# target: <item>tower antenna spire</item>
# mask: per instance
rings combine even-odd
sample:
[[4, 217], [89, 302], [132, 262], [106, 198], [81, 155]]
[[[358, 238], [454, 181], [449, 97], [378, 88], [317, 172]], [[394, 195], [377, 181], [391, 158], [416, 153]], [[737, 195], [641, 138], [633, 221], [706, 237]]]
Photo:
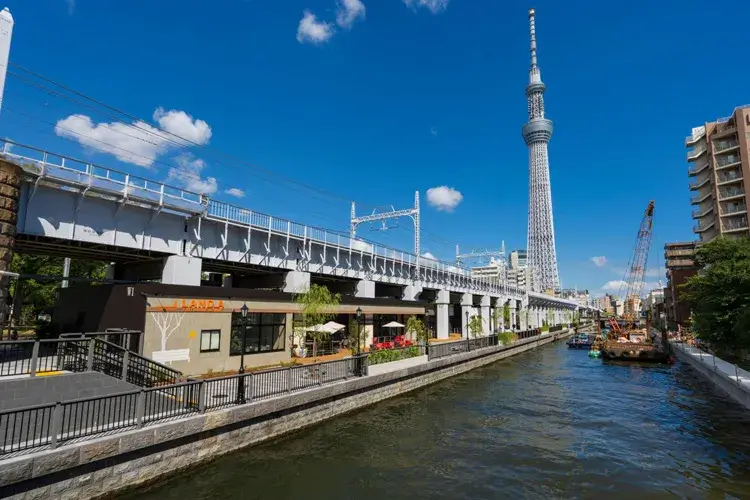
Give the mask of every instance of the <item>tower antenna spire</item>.
[[530, 37], [531, 63], [531, 67], [533, 68], [537, 67], [537, 50], [536, 41], [535, 18], [535, 9], [531, 8], [529, 11]]

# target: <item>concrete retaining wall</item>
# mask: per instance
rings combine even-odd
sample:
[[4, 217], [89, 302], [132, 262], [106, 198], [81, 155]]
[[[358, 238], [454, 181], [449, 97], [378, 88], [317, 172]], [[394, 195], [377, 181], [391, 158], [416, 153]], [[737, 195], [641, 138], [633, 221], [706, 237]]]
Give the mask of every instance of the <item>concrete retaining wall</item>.
[[[684, 362], [711, 382], [718, 388], [749, 409], [750, 409], [750, 381], [744, 380], [740, 378], [739, 382], [734, 374], [729, 374], [714, 366], [714, 364], [683, 350], [678, 346], [672, 344], [670, 350], [680, 361]], [[717, 359], [718, 361], [725, 362]]]
[[105, 498], [119, 491], [143, 485], [233, 451], [288, 433], [333, 417], [419, 388], [568, 336], [570, 331], [544, 335], [540, 340], [523, 341], [511, 347], [492, 347], [444, 358], [398, 370], [350, 380], [302, 392], [146, 427], [79, 443], [70, 443], [54, 450], [48, 450], [0, 461], [0, 498], [12, 498], [16, 500], [47, 499], [71, 500]]

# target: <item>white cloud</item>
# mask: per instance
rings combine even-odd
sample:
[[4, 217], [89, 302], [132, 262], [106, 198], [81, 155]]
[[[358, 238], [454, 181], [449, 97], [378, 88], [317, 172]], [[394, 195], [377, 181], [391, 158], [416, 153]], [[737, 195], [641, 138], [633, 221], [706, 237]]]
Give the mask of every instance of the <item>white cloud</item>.
[[361, 0], [340, 0], [337, 9], [337, 16], [336, 21], [339, 26], [346, 29], [350, 28], [357, 20], [365, 18], [366, 12], [365, 6]]
[[428, 9], [434, 14], [444, 11], [447, 7], [450, 0], [403, 0], [408, 7], [413, 8], [423, 7]]
[[142, 121], [136, 121], [130, 124], [120, 122], [104, 123], [96, 123], [88, 116], [81, 114], [74, 114], [58, 121], [55, 127], [55, 133], [59, 136], [74, 140], [84, 146], [115, 156], [118, 160], [144, 167], [150, 167], [156, 158], [169, 150], [189, 145], [188, 143], [164, 133], [164, 131], [177, 135], [197, 144], [204, 145], [210, 140], [212, 133], [210, 126], [203, 120], [195, 120], [183, 111], [172, 110], [166, 111], [162, 108], [156, 108], [152, 118], [160, 125], [161, 129]]
[[154, 121], [158, 123], [161, 129], [178, 137], [167, 136], [168, 140], [175, 141], [184, 146], [188, 146], [192, 144], [203, 145], [208, 143], [212, 135], [211, 127], [204, 121], [199, 119], [195, 119], [183, 111], [175, 110], [166, 111], [160, 107], [154, 111], [153, 117]]
[[303, 12], [303, 16], [299, 23], [297, 34], [297, 40], [301, 43], [306, 43], [319, 44], [327, 42], [334, 35], [334, 29], [331, 23], [323, 22], [318, 20], [315, 14], [307, 10]]
[[593, 256], [595, 257], [591, 257], [591, 261], [593, 262], [596, 267], [601, 267], [605, 266], [607, 262], [607, 258], [604, 256]]
[[438, 187], [427, 189], [427, 199], [429, 204], [440, 211], [445, 211], [449, 212], [453, 211], [462, 200], [463, 196], [460, 191], [448, 186], [440, 186]]
[[245, 196], [245, 192], [242, 190], [238, 188], [230, 188], [225, 191], [225, 193], [231, 196], [239, 198], [243, 198]]
[[190, 153], [183, 153], [174, 159], [180, 168], [171, 168], [168, 174], [167, 182], [183, 187], [187, 190], [207, 195], [213, 194], [217, 191], [218, 185], [216, 178], [212, 177], [202, 178], [200, 174], [206, 166], [205, 162], [201, 159], [196, 157]]
[[437, 260], [437, 259], [433, 254], [429, 252], [426, 252], [422, 254], [422, 257], [428, 259], [433, 260]]

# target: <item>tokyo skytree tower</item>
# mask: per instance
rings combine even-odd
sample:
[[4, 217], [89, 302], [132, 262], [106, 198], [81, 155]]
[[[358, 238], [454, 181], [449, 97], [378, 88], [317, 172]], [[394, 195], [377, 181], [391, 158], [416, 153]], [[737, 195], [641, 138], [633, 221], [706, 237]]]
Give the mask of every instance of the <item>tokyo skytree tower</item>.
[[526, 90], [529, 120], [522, 128], [522, 135], [529, 149], [529, 209], [528, 216], [527, 263], [534, 273], [537, 281], [534, 288], [542, 291], [559, 290], [559, 280], [556, 253], [548, 152], [548, 146], [553, 130], [553, 122], [545, 117], [543, 94], [546, 88], [542, 81], [537, 59], [535, 27], [535, 9], [529, 9], [531, 51], [531, 65], [529, 73], [529, 83]]

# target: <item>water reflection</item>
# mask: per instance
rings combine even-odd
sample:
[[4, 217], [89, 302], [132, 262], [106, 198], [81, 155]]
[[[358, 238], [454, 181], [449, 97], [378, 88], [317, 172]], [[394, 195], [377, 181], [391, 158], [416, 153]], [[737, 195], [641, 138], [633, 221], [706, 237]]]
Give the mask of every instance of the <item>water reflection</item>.
[[149, 499], [287, 499], [302, 497], [316, 499], [410, 499], [589, 498], [748, 498], [750, 487], [750, 418], [745, 410], [692, 374], [686, 366], [639, 366], [610, 364], [557, 344], [506, 360], [301, 432], [288, 438], [235, 454], [128, 498]]

